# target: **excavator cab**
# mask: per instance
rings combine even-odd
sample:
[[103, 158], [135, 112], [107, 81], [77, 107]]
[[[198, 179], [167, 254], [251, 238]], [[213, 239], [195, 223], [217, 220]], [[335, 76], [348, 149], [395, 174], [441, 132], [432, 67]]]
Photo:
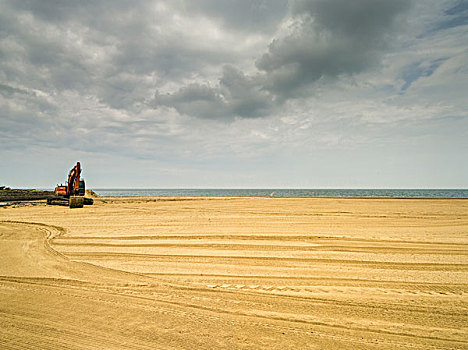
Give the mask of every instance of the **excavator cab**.
[[85, 194], [85, 182], [84, 180], [80, 180], [79, 182], [78, 195], [80, 196], [84, 196]]
[[67, 186], [57, 185], [57, 187], [55, 189], [55, 194], [58, 196], [65, 196], [63, 197], [67, 196]]

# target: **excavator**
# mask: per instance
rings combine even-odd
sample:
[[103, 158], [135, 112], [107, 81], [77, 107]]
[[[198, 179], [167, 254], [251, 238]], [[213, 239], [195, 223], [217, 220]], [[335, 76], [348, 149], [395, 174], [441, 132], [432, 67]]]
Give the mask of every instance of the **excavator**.
[[68, 206], [71, 208], [81, 208], [85, 205], [93, 205], [93, 199], [84, 197], [85, 193], [85, 183], [83, 179], [80, 179], [81, 171], [81, 166], [79, 161], [70, 171], [68, 175], [68, 180], [66, 184], [57, 185], [54, 192], [55, 196], [51, 198], [47, 199], [47, 204], [52, 205], [61, 205]]

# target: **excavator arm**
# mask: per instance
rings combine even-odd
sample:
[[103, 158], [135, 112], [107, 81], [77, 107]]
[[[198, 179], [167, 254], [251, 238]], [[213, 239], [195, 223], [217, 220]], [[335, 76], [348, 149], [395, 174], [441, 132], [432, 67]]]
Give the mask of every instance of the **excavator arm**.
[[70, 171], [68, 177], [68, 194], [71, 195], [79, 195], [79, 189], [81, 169], [80, 162], [77, 162], [76, 166], [72, 169]]

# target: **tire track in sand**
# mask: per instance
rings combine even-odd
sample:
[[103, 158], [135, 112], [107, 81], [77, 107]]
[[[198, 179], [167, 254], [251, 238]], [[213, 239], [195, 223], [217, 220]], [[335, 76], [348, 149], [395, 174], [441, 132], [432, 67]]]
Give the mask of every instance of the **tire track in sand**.
[[[226, 335], [239, 342], [245, 333], [251, 347], [303, 348], [314, 346], [321, 348], [465, 348], [467, 344], [459, 341], [466, 339], [466, 318], [463, 314], [463, 305], [466, 300], [466, 270], [464, 258], [466, 245], [457, 233], [462, 229], [465, 221], [453, 222], [464, 215], [452, 203], [411, 201], [352, 201], [290, 200], [265, 202], [242, 200], [222, 201], [158, 202], [134, 205], [130, 199], [121, 209], [117, 203], [70, 214], [71, 234], [57, 238], [52, 246], [85, 268], [87, 262], [120, 270], [147, 272], [152, 282], [147, 285], [134, 283], [125, 286], [125, 279], [132, 279], [133, 275], [122, 273], [120, 282], [91, 279], [82, 285], [61, 280], [23, 281], [33, 290], [18, 289], [13, 292], [52, 296], [56, 303], [63, 299], [75, 300], [81, 309], [80, 315], [88, 312], [98, 319], [116, 309], [120, 317], [133, 316], [115, 324], [117, 333], [130, 335], [123, 323], [132, 321], [138, 332], [137, 338], [144, 345], [148, 335], [139, 320], [148, 328], [156, 320], [162, 323], [152, 330], [160, 340], [154, 344], [186, 348], [188, 344], [176, 339], [177, 330], [183, 328], [186, 337], [195, 336], [191, 348], [203, 347], [196, 340], [203, 339], [207, 347], [221, 347], [199, 331], [205, 329], [223, 342]], [[153, 238], [159, 236], [179, 236], [178, 231], [197, 238], [198, 242], [185, 238], [161, 238], [178, 240], [177, 244]], [[227, 249], [247, 258], [218, 258], [220, 252]], [[367, 240], [342, 237], [351, 228], [351, 235], [371, 238]], [[118, 247], [125, 239], [105, 239], [119, 235], [127, 237], [125, 247]], [[144, 244], [146, 234], [152, 236], [153, 246]], [[406, 215], [386, 214], [390, 207]], [[252, 240], [239, 238], [237, 232], [248, 236], [258, 236]], [[261, 260], [262, 256], [293, 259]], [[85, 305], [93, 306], [101, 312], [96, 314]], [[271, 341], [263, 344], [257, 336], [262, 336]], [[229, 249], [231, 240], [237, 240], [238, 244]], [[147, 254], [166, 255], [152, 259]], [[79, 245], [87, 242], [98, 243], [93, 246]], [[80, 235], [82, 240], [71, 239], [72, 235]], [[92, 220], [94, 227], [80, 219]], [[104, 253], [124, 254], [119, 257]], [[269, 240], [257, 237], [270, 235]], [[448, 208], [451, 216], [444, 216]], [[311, 256], [297, 256], [297, 252]], [[179, 318], [179, 324], [170, 322]], [[79, 258], [73, 253], [83, 253]]]

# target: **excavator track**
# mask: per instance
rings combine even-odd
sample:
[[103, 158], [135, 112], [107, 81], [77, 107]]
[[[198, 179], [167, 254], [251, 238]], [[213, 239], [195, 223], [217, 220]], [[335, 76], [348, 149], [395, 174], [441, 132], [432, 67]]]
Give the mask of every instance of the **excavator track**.
[[92, 198], [88, 198], [79, 196], [73, 196], [69, 198], [62, 197], [58, 197], [48, 198], [47, 200], [47, 204], [50, 205], [56, 205], [67, 206], [70, 208], [81, 208], [85, 205], [91, 205], [95, 202]]

